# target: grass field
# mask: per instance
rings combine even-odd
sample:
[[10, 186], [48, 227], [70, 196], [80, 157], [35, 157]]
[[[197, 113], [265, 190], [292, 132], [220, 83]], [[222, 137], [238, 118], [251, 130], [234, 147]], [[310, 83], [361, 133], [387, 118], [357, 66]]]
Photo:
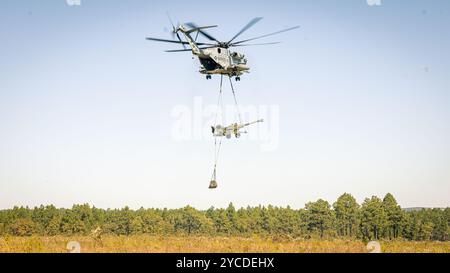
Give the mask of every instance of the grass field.
[[[321, 240], [292, 240], [276, 238], [251, 238], [229, 237], [170, 237], [142, 235], [138, 236], [104, 236], [100, 242], [90, 237], [59, 237], [0, 237], [0, 253], [68, 253], [67, 244], [72, 241], [79, 242], [82, 253], [176, 253], [196, 253], [200, 252], [217, 253], [237, 252], [242, 253], [258, 253], [262, 252], [277, 253], [367, 253], [366, 243], [360, 241], [342, 240], [325, 241]], [[385, 253], [450, 253], [450, 242], [419, 242], [397, 241], [381, 241], [381, 251]]]

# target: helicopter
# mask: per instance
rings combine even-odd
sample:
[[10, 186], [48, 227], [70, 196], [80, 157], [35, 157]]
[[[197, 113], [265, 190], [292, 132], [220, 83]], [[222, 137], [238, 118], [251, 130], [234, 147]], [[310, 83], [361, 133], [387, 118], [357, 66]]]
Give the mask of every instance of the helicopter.
[[[228, 42], [222, 42], [209, 34], [204, 30], [218, 27], [217, 25], [205, 26], [200, 27], [193, 23], [180, 24], [177, 28], [173, 23], [169, 16], [168, 16], [173, 28], [172, 35], [177, 37], [177, 40], [171, 40], [148, 37], [146, 39], [152, 41], [163, 42], [177, 44], [181, 44], [184, 49], [176, 50], [167, 50], [166, 52], [190, 52], [199, 59], [201, 66], [199, 72], [205, 75], [207, 80], [211, 79], [213, 75], [229, 76], [231, 80], [234, 76], [236, 81], [240, 81], [240, 77], [245, 73], [249, 73], [250, 69], [244, 54], [230, 50], [234, 47], [240, 47], [255, 46], [279, 44], [281, 42], [273, 42], [254, 44], [248, 44], [248, 42], [293, 30], [299, 28], [299, 26], [292, 27], [271, 33], [244, 40], [235, 41], [239, 36], [263, 19], [262, 17], [257, 17], [253, 19], [246, 25], [234, 36]], [[214, 43], [197, 42], [199, 34]], [[180, 32], [185, 37], [186, 41], [181, 40]], [[185, 47], [188, 45], [190, 48]]]

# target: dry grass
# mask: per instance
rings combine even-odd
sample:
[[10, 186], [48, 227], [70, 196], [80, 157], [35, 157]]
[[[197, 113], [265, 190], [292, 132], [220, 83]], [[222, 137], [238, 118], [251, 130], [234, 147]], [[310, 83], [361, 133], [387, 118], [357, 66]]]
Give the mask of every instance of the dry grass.
[[[138, 236], [106, 236], [99, 242], [88, 236], [63, 237], [59, 236], [51, 237], [6, 237], [0, 238], [0, 252], [19, 253], [67, 253], [66, 245], [70, 241], [78, 241], [81, 246], [81, 252], [88, 253], [196, 253], [202, 252], [217, 253], [237, 252], [242, 253], [356, 253], [367, 253], [366, 244], [360, 241], [344, 240], [334, 240], [330, 241], [320, 240], [293, 240], [274, 238], [213, 237], [178, 237], [172, 236], [168, 237], [158, 236], [142, 235]], [[419, 242], [397, 241], [383, 241], [381, 242], [382, 251], [388, 253], [450, 253], [450, 242]]]

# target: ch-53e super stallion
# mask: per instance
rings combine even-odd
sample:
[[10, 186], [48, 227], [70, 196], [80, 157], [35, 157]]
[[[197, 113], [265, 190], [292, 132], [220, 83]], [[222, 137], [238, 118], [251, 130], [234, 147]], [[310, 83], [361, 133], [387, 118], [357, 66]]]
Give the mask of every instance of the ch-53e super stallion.
[[[234, 47], [241, 47], [278, 44], [280, 42], [271, 42], [256, 44], [248, 44], [248, 42], [293, 30], [299, 28], [299, 26], [289, 28], [252, 38], [236, 41], [238, 37], [262, 19], [261, 16], [253, 19], [245, 26], [233, 37], [228, 42], [222, 42], [206, 32], [205, 29], [215, 28], [218, 25], [204, 26], [200, 27], [193, 23], [180, 24], [177, 28], [170, 19], [173, 28], [172, 35], [177, 37], [177, 40], [171, 40], [148, 37], [147, 40], [177, 44], [181, 44], [184, 48], [179, 50], [168, 50], [165, 52], [192, 52], [199, 60], [201, 64], [199, 73], [205, 74], [207, 79], [211, 79], [211, 75], [225, 75], [229, 77], [235, 77], [236, 81], [240, 81], [240, 76], [245, 73], [249, 73], [250, 68], [244, 54], [230, 50]], [[214, 43], [197, 42], [199, 34], [203, 36]], [[184, 36], [186, 41], [181, 40], [180, 32]], [[185, 47], [188, 45], [190, 48]]]
[[[215, 139], [215, 160], [214, 169], [209, 188], [213, 189], [217, 188], [217, 183], [216, 179], [217, 173], [217, 166], [223, 138], [231, 139], [233, 137], [240, 138], [242, 134], [247, 133], [243, 129], [253, 124], [263, 122], [262, 119], [249, 123], [243, 123], [232, 81], [233, 76], [236, 81], [240, 81], [240, 76], [245, 73], [249, 73], [250, 68], [244, 54], [230, 50], [235, 47], [240, 47], [277, 44], [280, 42], [269, 42], [256, 44], [248, 43], [252, 41], [264, 38], [299, 28], [299, 26], [284, 29], [267, 34], [242, 40], [236, 39], [261, 20], [261, 17], [254, 18], [227, 42], [222, 42], [217, 39], [205, 31], [207, 29], [216, 28], [218, 25], [203, 26], [199, 27], [194, 23], [179, 24], [176, 28], [169, 16], [168, 16], [173, 28], [172, 33], [174, 39], [171, 40], [149, 37], [145, 39], [152, 41], [163, 42], [182, 45], [184, 49], [172, 50], [168, 50], [165, 52], [190, 52], [199, 59], [201, 65], [199, 73], [206, 75], [206, 79], [211, 79], [213, 75], [220, 75], [220, 79], [219, 98], [217, 108], [222, 104], [222, 89], [224, 76], [229, 78], [231, 89], [238, 114], [239, 119], [239, 123], [234, 123], [226, 127], [221, 125], [217, 124], [217, 115], [215, 125], [211, 127], [213, 135]], [[198, 39], [200, 34], [211, 42], [199, 42]], [[183, 41], [181, 34], [185, 37]]]

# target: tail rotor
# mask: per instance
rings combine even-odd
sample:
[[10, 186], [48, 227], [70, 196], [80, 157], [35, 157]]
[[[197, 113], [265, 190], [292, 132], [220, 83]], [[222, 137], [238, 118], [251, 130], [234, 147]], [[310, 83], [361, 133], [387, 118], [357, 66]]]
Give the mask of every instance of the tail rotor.
[[166, 14], [171, 24], [172, 28], [172, 32], [171, 32], [173, 40], [176, 36], [177, 38], [180, 42], [185, 50], [186, 48], [186, 47], [181, 38], [181, 37], [178, 32], [179, 29], [175, 26], [172, 19], [171, 18], [169, 13], [167, 11]]

